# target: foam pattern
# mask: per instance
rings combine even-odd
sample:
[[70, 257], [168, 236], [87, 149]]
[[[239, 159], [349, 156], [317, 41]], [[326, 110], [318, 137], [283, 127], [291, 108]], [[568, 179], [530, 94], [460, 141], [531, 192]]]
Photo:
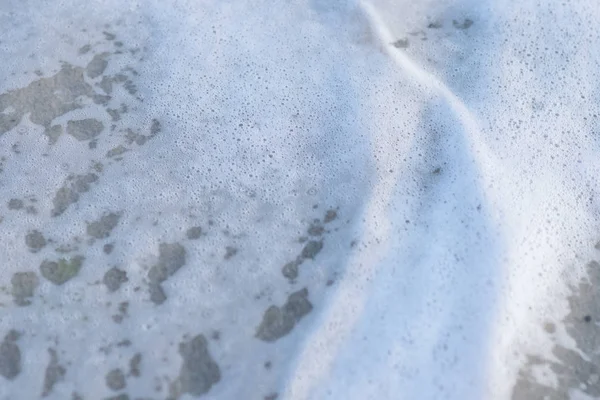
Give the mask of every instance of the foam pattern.
[[600, 249], [598, 105], [600, 8], [592, 1], [421, 0], [155, 1], [50, 2], [6, 0], [0, 3], [0, 348], [0, 399], [144, 400], [153, 399], [395, 399], [600, 399], [600, 297]]

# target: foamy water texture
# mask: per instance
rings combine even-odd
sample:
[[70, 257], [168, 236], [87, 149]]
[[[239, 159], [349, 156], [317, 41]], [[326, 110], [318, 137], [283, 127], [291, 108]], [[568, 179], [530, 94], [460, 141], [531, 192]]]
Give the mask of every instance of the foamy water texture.
[[197, 1], [68, 1], [3, 0], [0, 11], [0, 399], [135, 400], [177, 399], [340, 400], [600, 399], [600, 242], [599, 154], [600, 8], [594, 1], [391, 0]]

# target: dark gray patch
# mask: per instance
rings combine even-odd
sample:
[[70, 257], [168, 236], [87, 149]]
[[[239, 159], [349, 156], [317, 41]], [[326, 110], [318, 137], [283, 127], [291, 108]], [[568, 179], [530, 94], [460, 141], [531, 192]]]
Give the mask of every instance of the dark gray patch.
[[92, 118], [88, 119], [78, 120], [72, 121], [68, 121], [67, 126], [67, 133], [75, 138], [80, 141], [90, 140], [96, 137], [101, 133], [104, 128], [103, 122]]
[[88, 223], [86, 231], [88, 235], [98, 239], [101, 239], [109, 237], [111, 232], [117, 225], [122, 215], [122, 212], [110, 212], [110, 213], [103, 215], [99, 220]]
[[[29, 114], [29, 119], [34, 123], [43, 126], [52, 143], [56, 142], [48, 131], [54, 119], [68, 112], [83, 107], [78, 99], [82, 96], [92, 97], [93, 93], [92, 87], [86, 83], [83, 74], [83, 68], [75, 67], [65, 63], [60, 71], [52, 77], [37, 79], [24, 88], [7, 92], [0, 95], [0, 135], [10, 130], [18, 125], [24, 115]], [[16, 111], [3, 113], [9, 107]]]
[[134, 95], [137, 93], [137, 88], [135, 84], [130, 80], [126, 80], [123, 86], [127, 90], [129, 94]]
[[122, 145], [119, 145], [114, 148], [110, 150], [106, 153], [106, 157], [109, 158], [120, 156], [130, 150]]
[[84, 400], [83, 396], [82, 396], [76, 392], [73, 392], [72, 395], [71, 400]]
[[30, 231], [25, 237], [25, 242], [27, 246], [33, 253], [37, 252], [46, 246], [47, 242], [42, 233], [37, 230]]
[[98, 83], [98, 86], [108, 95], [112, 94], [112, 89], [113, 79], [107, 76], [103, 76], [102, 80]]
[[391, 44], [396, 48], [401, 49], [405, 49], [409, 47], [409, 42], [408, 38], [405, 38], [397, 40]]
[[300, 320], [312, 310], [312, 305], [308, 299], [308, 290], [305, 288], [291, 294], [288, 298], [286, 303], [281, 307], [273, 305], [266, 310], [264, 314], [263, 319], [256, 332], [256, 337], [261, 340], [268, 342], [273, 342], [288, 334]]
[[122, 394], [114, 396], [106, 398], [104, 399], [106, 400], [130, 400], [130, 397], [126, 394]]
[[31, 304], [30, 298], [34, 296], [34, 293], [39, 284], [39, 279], [35, 272], [18, 272], [13, 274], [11, 280], [13, 300], [18, 306], [26, 306]]
[[265, 396], [264, 399], [265, 400], [276, 400], [278, 398], [278, 394], [276, 393], [272, 393], [270, 394]]
[[94, 94], [92, 97], [93, 102], [96, 104], [101, 105], [105, 105], [110, 101], [111, 97], [111, 96], [106, 95]]
[[301, 260], [297, 260], [288, 263], [283, 266], [282, 271], [283, 276], [290, 280], [295, 280], [298, 276], [298, 268], [301, 263]]
[[116, 35], [106, 31], [103, 31], [103, 33], [105, 37], [106, 40], [111, 41], [115, 39], [116, 37]]
[[151, 268], [148, 273], [148, 278], [150, 282], [150, 293], [151, 301], [158, 305], [163, 303], [166, 299], [166, 296], [160, 284], [178, 271], [186, 262], [186, 253], [185, 248], [178, 243], [167, 244], [162, 242], [159, 246], [159, 258], [158, 263]]
[[63, 128], [62, 125], [54, 125], [46, 129], [45, 133], [48, 138], [49, 138], [50, 142], [51, 143], [55, 143], [63, 132]]
[[224, 256], [224, 259], [227, 260], [231, 258], [237, 254], [238, 250], [237, 248], [229, 246], [226, 246], [226, 252]]
[[473, 24], [475, 22], [468, 18], [465, 18], [462, 23], [457, 21], [458, 20], [453, 20], [453, 26], [457, 29], [465, 30], [470, 28]]
[[332, 209], [331, 209], [327, 211], [324, 218], [324, 223], [328, 223], [334, 221], [337, 217], [337, 211]]
[[192, 227], [188, 229], [186, 233], [186, 237], [191, 240], [194, 240], [200, 238], [203, 232], [202, 231], [201, 227], [197, 226], [196, 227]]
[[105, 254], [109, 254], [113, 251], [114, 247], [114, 244], [112, 243], [108, 243], [103, 246], [103, 251]]
[[124, 389], [126, 385], [125, 375], [123, 374], [122, 370], [117, 368], [110, 371], [106, 374], [105, 379], [107, 387], [114, 391], [118, 391]]
[[155, 136], [159, 133], [161, 132], [162, 128], [160, 123], [157, 119], [153, 119], [152, 122], [150, 130], [150, 137], [154, 137]]
[[122, 284], [128, 281], [127, 273], [123, 270], [113, 267], [104, 274], [103, 281], [104, 284], [110, 292], [114, 292], [121, 288], [121, 284]]
[[140, 353], [136, 353], [131, 359], [129, 362], [129, 372], [131, 376], [138, 377], [141, 375], [140, 367], [142, 359], [142, 354]]
[[82, 55], [88, 53], [91, 49], [91, 45], [89, 44], [82, 46], [78, 51], [79, 54]]
[[307, 233], [311, 236], [321, 236], [324, 232], [324, 227], [318, 224], [314, 224], [314, 223], [308, 228]]
[[322, 240], [320, 241], [310, 241], [306, 244], [301, 253], [301, 257], [305, 259], [314, 259], [318, 253], [322, 250], [323, 246], [323, 242]]
[[0, 345], [0, 375], [9, 381], [14, 379], [21, 373], [21, 353], [17, 344], [15, 343], [18, 339], [20, 335], [15, 330], [11, 330], [5, 337], [3, 341]]
[[179, 393], [187, 393], [193, 396], [198, 397], [208, 392], [214, 384], [220, 381], [221, 375], [219, 367], [210, 354], [208, 348], [208, 343], [203, 335], [198, 335], [189, 341], [180, 343], [179, 348], [179, 353], [183, 359], [183, 364], [180, 371], [177, 384]]
[[25, 208], [25, 210], [28, 214], [35, 215], [38, 213], [36, 208], [35, 207], [30, 205]]
[[58, 359], [57, 352], [53, 349], [49, 349], [50, 361], [47, 367], [45, 372], [45, 376], [43, 386], [42, 397], [49, 395], [52, 391], [56, 383], [57, 383], [63, 380], [66, 373], [65, 367], [59, 364]]
[[23, 208], [24, 207], [24, 203], [22, 200], [18, 199], [10, 199], [8, 203], [8, 209], [13, 210], [19, 210]]
[[86, 68], [86, 72], [89, 77], [93, 79], [101, 75], [102, 75], [108, 64], [108, 62], [106, 59], [110, 53], [103, 52], [105, 53], [96, 54], [88, 64]]
[[442, 22], [437, 21], [433, 21], [427, 25], [427, 28], [432, 29], [438, 29], [442, 28], [443, 25]]
[[46, 260], [43, 261], [40, 266], [40, 270], [43, 277], [56, 285], [62, 285], [77, 275], [80, 270], [84, 260], [84, 257], [79, 255], [68, 260], [62, 257], [58, 262]]
[[112, 121], [118, 121], [122, 118], [118, 109], [112, 109], [108, 108], [107, 110], [106, 108], [107, 113], [111, 116]]
[[149, 285], [149, 289], [150, 299], [154, 304], [159, 305], [165, 302], [167, 298], [161, 285], [156, 283], [152, 283]]
[[54, 197], [53, 202], [54, 207], [50, 214], [54, 217], [59, 216], [65, 212], [69, 206], [78, 201], [81, 193], [87, 192], [90, 188], [90, 184], [95, 182], [98, 180], [98, 176], [92, 172], [84, 175], [70, 175], [66, 180], [62, 187], [58, 190]]

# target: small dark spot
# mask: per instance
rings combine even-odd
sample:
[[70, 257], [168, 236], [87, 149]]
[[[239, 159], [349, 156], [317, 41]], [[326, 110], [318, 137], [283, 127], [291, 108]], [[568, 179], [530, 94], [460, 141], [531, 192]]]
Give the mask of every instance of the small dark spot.
[[226, 254], [224, 255], [224, 259], [227, 260], [231, 258], [235, 255], [236, 255], [238, 251], [239, 250], [234, 247], [228, 246], [226, 248]]
[[126, 385], [125, 377], [122, 371], [119, 368], [109, 371], [105, 377], [106, 384], [111, 390], [116, 391], [124, 389]]
[[45, 247], [47, 242], [42, 233], [37, 230], [33, 230], [28, 233], [25, 237], [25, 242], [30, 251], [35, 253]]
[[111, 212], [104, 215], [96, 221], [87, 224], [87, 228], [86, 231], [88, 235], [98, 239], [101, 239], [109, 237], [112, 231], [117, 225], [122, 215], [122, 212]]
[[116, 291], [120, 288], [122, 284], [128, 281], [127, 273], [123, 270], [113, 267], [104, 274], [103, 281], [104, 284], [111, 293]]
[[272, 365], [271, 361], [268, 361], [264, 363], [264, 368], [268, 370], [270, 370], [272, 366]]
[[117, 36], [109, 32], [105, 31], [103, 31], [103, 33], [105, 37], [106, 40], [111, 41], [115, 39], [116, 37]]
[[592, 318], [590, 315], [586, 315], [585, 317], [584, 315], [584, 321], [587, 323], [591, 322]]
[[432, 29], [439, 29], [443, 26], [442, 22], [436, 21], [432, 22], [427, 25], [427, 28]]
[[18, 210], [23, 208], [24, 204], [25, 203], [21, 200], [12, 198], [14, 199], [10, 199], [8, 203], [8, 208], [11, 210]]
[[189, 228], [186, 232], [186, 237], [191, 240], [194, 240], [200, 238], [203, 232], [202, 231], [201, 227], [197, 226]]
[[45, 260], [40, 264], [40, 270], [43, 277], [56, 285], [62, 285], [77, 275], [84, 261], [84, 256], [76, 256], [68, 260], [62, 257], [58, 262]]
[[301, 257], [305, 259], [314, 259], [318, 253], [322, 250], [323, 246], [323, 242], [322, 240], [320, 241], [310, 241], [306, 244], [301, 253]]
[[441, 169], [442, 168], [438, 167], [434, 169], [433, 172], [434, 175], [439, 175], [441, 173]]
[[141, 375], [140, 368], [140, 366], [142, 358], [142, 354], [140, 353], [136, 353], [131, 359], [129, 362], [129, 372], [131, 376], [138, 377]]
[[14, 298], [14, 302], [20, 306], [26, 306], [31, 304], [30, 298], [34, 296], [34, 292], [39, 284], [39, 280], [37, 276], [34, 272], [18, 272], [13, 275], [11, 280], [12, 288], [12, 294]]
[[312, 225], [308, 228], [307, 233], [311, 236], [320, 236], [322, 235], [324, 231], [324, 227], [320, 225], [316, 224], [310, 224]]
[[42, 397], [49, 395], [52, 391], [56, 383], [57, 383], [63, 380], [66, 373], [65, 367], [59, 364], [57, 352], [53, 349], [49, 349], [50, 361], [46, 369], [43, 387]]
[[108, 243], [110, 244], [105, 244], [103, 247], [103, 251], [105, 254], [109, 254], [113, 251], [114, 247], [114, 244], [112, 243]]
[[314, 308], [308, 299], [308, 290], [305, 288], [291, 294], [284, 305], [280, 307], [273, 305], [268, 308], [265, 312], [261, 323], [257, 329], [255, 336], [262, 341], [273, 342], [290, 333], [296, 324]]
[[17, 331], [11, 330], [5, 337], [3, 341], [0, 345], [0, 375], [1, 375], [8, 380], [13, 380], [21, 373], [21, 353], [19, 347], [15, 342], [20, 336]]
[[293, 261], [288, 263], [283, 266], [282, 271], [283, 276], [290, 280], [295, 280], [298, 276], [298, 268], [301, 263], [301, 261], [296, 260], [298, 261]]
[[326, 286], [332, 286], [334, 284], [334, 280], [330, 279], [326, 282]]
[[396, 48], [401, 49], [405, 49], [409, 47], [409, 42], [408, 38], [405, 38], [397, 40], [391, 44]]
[[467, 18], [461, 23], [455, 20], [453, 20], [453, 26], [458, 29], [465, 30], [469, 28], [473, 25], [473, 23], [475, 22], [468, 18]]
[[265, 400], [276, 400], [278, 398], [278, 394], [276, 393], [272, 393], [270, 394], [265, 396], [264, 399]]
[[327, 211], [324, 218], [324, 223], [328, 223], [336, 219], [337, 218], [337, 214], [336, 210], [331, 209]]
[[89, 44], [82, 46], [78, 51], [79, 54], [82, 55], [88, 53], [91, 49], [91, 45]]

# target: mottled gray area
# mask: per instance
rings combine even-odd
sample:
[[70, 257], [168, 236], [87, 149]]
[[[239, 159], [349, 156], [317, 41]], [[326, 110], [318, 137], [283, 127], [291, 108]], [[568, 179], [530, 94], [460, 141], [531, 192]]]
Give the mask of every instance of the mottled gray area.
[[228, 260], [237, 254], [238, 250], [234, 247], [230, 246], [226, 246], [226, 251], [224, 257], [225, 260]]
[[98, 239], [101, 239], [109, 237], [111, 232], [117, 225], [122, 215], [122, 212], [111, 212], [104, 215], [98, 220], [87, 224], [87, 228], [86, 231], [88, 235]]
[[70, 175], [66, 180], [62, 187], [58, 190], [54, 197], [53, 202], [54, 207], [51, 214], [54, 217], [61, 215], [66, 211], [68, 207], [79, 200], [81, 194], [89, 191], [90, 185], [98, 180], [98, 176], [93, 173], [89, 173], [82, 175]]
[[8, 209], [13, 210], [18, 210], [23, 208], [24, 207], [24, 203], [22, 200], [18, 199], [10, 199], [8, 203]]
[[140, 367], [142, 359], [142, 354], [140, 353], [136, 353], [131, 359], [129, 362], [129, 374], [134, 377], [138, 377], [141, 375], [141, 371]]
[[89, 44], [82, 46], [78, 51], [79, 54], [82, 55], [88, 53], [91, 49], [91, 45]]
[[166, 296], [160, 284], [166, 280], [175, 273], [186, 263], [186, 253], [185, 248], [178, 243], [167, 244], [162, 242], [159, 246], [159, 258], [158, 263], [149, 270], [148, 275], [150, 290], [150, 300], [157, 305], [161, 304], [166, 300]]
[[302, 251], [301, 254], [302, 258], [309, 259], [314, 259], [318, 253], [322, 250], [323, 246], [323, 241], [309, 241], [305, 246]]
[[453, 26], [458, 29], [464, 30], [469, 29], [473, 24], [475, 22], [468, 18], [467, 18], [460, 22], [456, 20], [453, 20]]
[[106, 59], [110, 53], [103, 52], [105, 53], [96, 54], [91, 61], [87, 64], [86, 71], [88, 76], [93, 79], [101, 75], [107, 67], [108, 63]]
[[[526, 364], [520, 371], [517, 383], [513, 389], [512, 400], [545, 399], [549, 400], [570, 399], [573, 391], [577, 390], [593, 398], [600, 398], [600, 293], [597, 289], [600, 285], [600, 263], [593, 261], [587, 265], [588, 278], [581, 281], [578, 286], [572, 288], [573, 294], [568, 297], [570, 312], [564, 321], [565, 328], [570, 337], [576, 342], [577, 350], [567, 348], [559, 344], [555, 345], [552, 351], [553, 355], [557, 361], [542, 358], [538, 356], [530, 355]], [[549, 367], [558, 381], [558, 385], [551, 387], [537, 381], [533, 373], [535, 369], [543, 366]], [[554, 324], [546, 323], [545, 330], [551, 335], [555, 330]]]
[[30, 232], [25, 236], [25, 242], [28, 248], [33, 252], [37, 252], [46, 246], [46, 240], [41, 232], [34, 230]]
[[112, 149], [108, 151], [107, 150], [106, 156], [107, 158], [111, 158], [119, 156], [130, 150], [128, 149], [122, 145], [118, 145]]
[[20, 306], [26, 306], [31, 304], [30, 298], [34, 296], [34, 293], [39, 284], [39, 279], [35, 272], [30, 271], [28, 272], [20, 272], [14, 273], [11, 279], [12, 291], [14, 303]]
[[121, 270], [115, 267], [113, 267], [104, 274], [103, 281], [104, 284], [110, 292], [114, 292], [121, 288], [122, 284], [128, 281], [127, 274], [124, 270]]
[[46, 369], [45, 374], [43, 386], [42, 397], [48, 396], [52, 391], [56, 383], [57, 383], [63, 380], [66, 373], [65, 367], [59, 364], [57, 352], [53, 349], [49, 349], [50, 361]]
[[103, 245], [103, 251], [105, 254], [109, 254], [113, 251], [114, 247], [114, 244], [110, 243]]
[[179, 353], [183, 359], [183, 364], [180, 371], [176, 386], [175, 393], [180, 394], [187, 393], [193, 396], [197, 397], [207, 393], [221, 378], [220, 368], [209, 353], [207, 341], [203, 335], [198, 335], [188, 341], [180, 343], [179, 348]]
[[54, 261], [44, 260], [40, 266], [40, 270], [43, 277], [56, 285], [62, 285], [77, 275], [84, 261], [84, 256], [79, 255], [69, 259], [62, 258], [56, 262]]
[[256, 337], [267, 342], [273, 342], [288, 334], [300, 320], [312, 310], [312, 305], [308, 299], [308, 290], [305, 288], [291, 294], [288, 298], [286, 303], [281, 307], [273, 305], [266, 310], [264, 314], [263, 319], [256, 332]]
[[325, 216], [324, 219], [324, 223], [328, 223], [334, 221], [337, 217], [337, 211], [332, 209], [331, 209], [327, 211]]
[[123, 389], [126, 387], [126, 383], [125, 376], [121, 369], [116, 368], [110, 371], [105, 375], [105, 380], [107, 387], [114, 391], [118, 391]]
[[[46, 78], [42, 78], [34, 81], [24, 88], [8, 92], [0, 95], [0, 135], [16, 127], [24, 115], [29, 114], [30, 121], [46, 128], [46, 135], [54, 119], [68, 112], [82, 107], [79, 98], [83, 96], [92, 97], [93, 93], [92, 87], [84, 81], [84, 68], [74, 67], [68, 64], [63, 64], [62, 68], [56, 75]], [[6, 112], [9, 107], [14, 111]]]
[[75, 138], [80, 141], [90, 140], [96, 137], [101, 133], [104, 128], [104, 124], [100, 121], [92, 118], [88, 118], [88, 119], [68, 121], [67, 126], [67, 133]]
[[194, 240], [200, 238], [203, 232], [202, 231], [201, 227], [197, 226], [196, 226], [188, 229], [186, 233], [186, 237], [191, 240]]
[[9, 380], [13, 380], [20, 374], [22, 366], [21, 356], [21, 352], [16, 342], [20, 336], [18, 332], [12, 329], [4, 338], [3, 342], [0, 345], [0, 375]]
[[288, 278], [289, 280], [293, 280], [297, 278], [298, 276], [299, 267], [302, 262], [301, 258], [298, 259], [298, 260], [290, 262], [284, 265], [282, 269], [282, 273], [284, 277]]
[[397, 40], [391, 44], [396, 48], [401, 49], [405, 49], [409, 47], [409, 41], [407, 38], [404, 38], [402, 39]]
[[130, 399], [129, 395], [125, 394], [120, 394], [118, 395], [106, 398], [104, 399], [107, 400], [130, 400]]

